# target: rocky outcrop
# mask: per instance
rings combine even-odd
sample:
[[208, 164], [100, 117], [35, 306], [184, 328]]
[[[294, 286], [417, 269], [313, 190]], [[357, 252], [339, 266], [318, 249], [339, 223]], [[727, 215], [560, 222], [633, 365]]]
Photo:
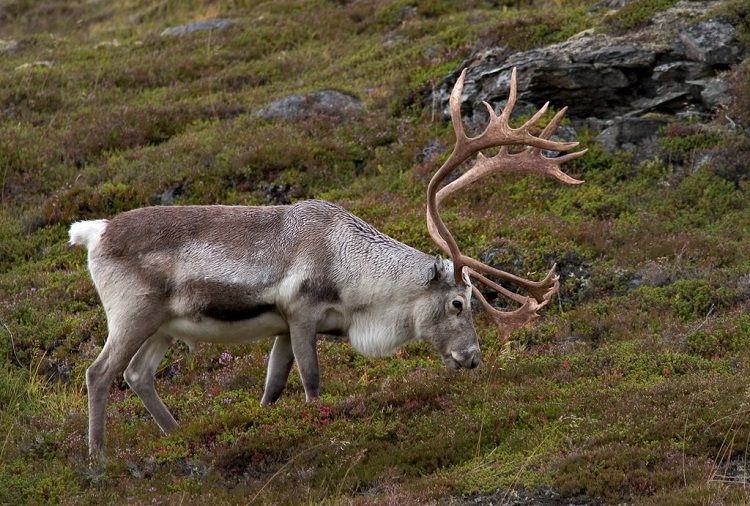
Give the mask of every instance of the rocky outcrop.
[[[675, 116], [689, 116], [705, 119], [729, 103], [729, 88], [721, 74], [747, 55], [747, 49], [737, 40], [734, 27], [719, 17], [695, 22], [718, 2], [683, 2], [656, 17], [647, 29], [621, 36], [584, 32], [562, 43], [510, 55], [505, 48], [490, 48], [461, 65], [468, 68], [462, 100], [462, 112], [468, 123], [483, 124], [488, 116], [482, 104], [483, 100], [498, 108], [504, 106], [509, 89], [511, 68], [518, 68], [519, 113], [523, 114], [549, 100], [556, 107], [569, 106], [569, 116], [580, 120], [590, 118], [587, 124], [597, 126], [602, 132], [603, 145], [612, 149], [637, 143], [653, 135], [661, 125]], [[448, 97], [460, 69], [447, 77], [436, 92], [444, 117], [448, 119]]]
[[323, 91], [290, 95], [272, 102], [264, 108], [256, 112], [256, 116], [266, 120], [298, 120], [321, 116], [331, 117], [339, 120], [355, 118], [364, 108], [362, 102], [351, 96], [335, 90], [325, 90]]

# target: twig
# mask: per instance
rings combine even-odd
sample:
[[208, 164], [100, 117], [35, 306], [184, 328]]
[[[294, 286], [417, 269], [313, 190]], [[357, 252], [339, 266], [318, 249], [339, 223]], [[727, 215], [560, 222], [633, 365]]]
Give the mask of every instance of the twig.
[[340, 499], [343, 488], [345, 482], [350, 472], [355, 465], [360, 462], [366, 453], [366, 449], [362, 449], [357, 455], [356, 458], [352, 460], [345, 473], [338, 487], [336, 495]]
[[701, 328], [707, 323], [709, 318], [715, 307], [715, 306], [716, 305], [712, 304], [704, 318], [702, 322], [696, 327], [690, 331], [691, 333], [696, 332]]
[[[492, 381], [486, 381], [483, 390], [482, 412], [477, 440], [475, 457], [479, 458], [481, 454], [481, 444], [485, 422], [487, 406], [492, 385]], [[486, 371], [490, 374], [498, 367], [497, 363], [500, 357], [507, 358], [510, 356], [510, 343], [508, 340], [504, 345], [499, 355], [493, 355], [492, 359], [492, 363], [487, 363], [484, 367]], [[499, 366], [499, 370], [503, 370], [503, 366]]]
[[39, 370], [46, 355], [48, 351], [49, 350], [45, 349], [38, 361], [36, 367], [33, 372], [34, 373], [31, 373], [30, 381], [35, 381], [39, 378], [38, 377]]
[[[537, 446], [533, 449], [531, 453], [521, 465], [513, 478], [511, 484], [505, 492], [499, 504], [508, 504], [508, 500], [512, 491], [516, 488], [521, 478], [521, 474], [526, 470], [542, 447], [559, 429], [555, 427], [548, 432]], [[559, 421], [563, 421], [563, 417], [560, 417]]]
[[[213, 90], [209, 90], [209, 97], [210, 105], [213, 115], [218, 122], [220, 119], [215, 103]], [[212, 38], [213, 30], [209, 30], [207, 38], [206, 51], [206, 56], [209, 61], [211, 58], [211, 50]]]
[[686, 470], [686, 437], [688, 418], [690, 411], [692, 402], [688, 407], [685, 418], [685, 422], [683, 428], [682, 454], [682, 466], [683, 482], [685, 487], [687, 487]]
[[3, 457], [5, 453], [5, 450], [12, 433], [13, 429], [15, 426], [18, 420], [16, 420], [18, 419], [14, 420], [9, 429], [4, 440], [2, 448], [0, 448], [0, 462], [3, 462]]
[[[734, 443], [738, 431], [738, 427], [748, 419], [744, 416], [749, 412], [746, 410], [741, 410], [731, 415], [720, 419], [732, 418], [729, 429], [731, 436], [727, 433], [724, 438], [715, 460], [712, 474], [708, 477], [708, 481], [722, 481], [721, 478], [726, 478], [726, 476], [717, 474], [722, 465], [728, 467], [731, 461], [731, 456]], [[713, 425], [719, 421], [717, 420], [711, 424], [704, 430], [708, 430]], [[738, 424], [737, 422], [741, 417], [741, 420]], [[714, 479], [718, 476], [719, 480]]]
[[12, 332], [10, 330], [7, 325], [3, 321], [2, 324], [5, 329], [8, 333], [10, 337], [10, 339], [13, 355], [15, 359], [19, 366], [23, 366], [17, 355]]
[[2, 178], [0, 180], [0, 204], [4, 203], [5, 197], [5, 182], [7, 177], [8, 169], [8, 165], [10, 165], [6, 163], [4, 169]]

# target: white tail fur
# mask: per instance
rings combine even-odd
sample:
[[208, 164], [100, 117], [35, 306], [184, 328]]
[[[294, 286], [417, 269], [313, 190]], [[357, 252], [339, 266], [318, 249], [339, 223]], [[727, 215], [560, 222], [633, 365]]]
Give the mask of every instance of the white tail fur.
[[90, 249], [94, 241], [99, 239], [99, 238], [106, 228], [109, 220], [100, 219], [100, 220], [81, 221], [73, 223], [69, 229], [70, 245], [80, 245], [85, 246]]

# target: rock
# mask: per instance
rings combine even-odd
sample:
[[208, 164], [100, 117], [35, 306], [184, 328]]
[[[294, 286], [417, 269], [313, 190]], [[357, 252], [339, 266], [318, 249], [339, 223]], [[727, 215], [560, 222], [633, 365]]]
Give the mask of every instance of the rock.
[[[629, 103], [637, 96], [654, 96], [657, 84], [646, 78], [663, 53], [645, 45], [613, 40], [607, 36], [601, 35], [581, 34], [567, 41], [543, 48], [517, 53], [499, 61], [492, 57], [473, 62], [469, 68], [461, 103], [476, 104], [485, 100], [494, 106], [505, 100], [509, 91], [511, 68], [516, 67], [518, 71], [518, 81], [517, 86], [519, 101], [533, 104], [532, 110], [548, 100], [556, 107], [569, 106], [571, 115], [581, 117], [615, 117], [629, 110]], [[443, 107], [444, 118], [448, 118], [448, 97], [454, 80], [452, 75], [438, 88], [439, 100]], [[487, 118], [484, 108], [464, 111], [471, 123]]]
[[712, 18], [680, 30], [679, 39], [684, 46], [685, 52], [690, 59], [712, 65], [730, 65], [738, 62], [741, 47], [735, 40], [735, 28], [727, 22], [717, 18]]
[[434, 160], [448, 149], [446, 145], [436, 140], [432, 140], [415, 156], [417, 162], [433, 161]]
[[353, 118], [364, 110], [364, 104], [354, 97], [335, 90], [324, 90], [324, 91], [291, 95], [275, 101], [255, 113], [258, 117], [267, 120], [294, 120], [307, 119], [317, 116], [327, 116], [336, 118], [340, 120]]
[[174, 184], [171, 187], [165, 188], [160, 192], [152, 194], [149, 198], [149, 205], [156, 206], [156, 205], [165, 206], [172, 205], [180, 196], [184, 194], [189, 187], [190, 181], [187, 180], [182, 182]]
[[[496, 110], [505, 105], [509, 89], [511, 69], [516, 66], [518, 73], [518, 100], [514, 114], [527, 115], [548, 100], [555, 107], [569, 106], [568, 116], [575, 118], [598, 118], [607, 122], [623, 117], [635, 118], [653, 112], [670, 114], [676, 117], [708, 118], [717, 106], [727, 104], [728, 94], [724, 84], [714, 80], [718, 72], [739, 61], [747, 53], [735, 36], [735, 29], [728, 22], [718, 18], [711, 18], [691, 26], [686, 25], [705, 15], [715, 2], [681, 1], [671, 9], [656, 14], [652, 23], [638, 32], [617, 36], [585, 32], [580, 33], [561, 43], [512, 54], [505, 48], [486, 48], [475, 50], [470, 60], [462, 64], [468, 71], [461, 100], [463, 117], [469, 132], [473, 134], [486, 122], [487, 114], [480, 101], [488, 101]], [[444, 121], [449, 119], [448, 98], [458, 74], [458, 70], [448, 75], [435, 92], [435, 102], [440, 104]], [[599, 8], [621, 6], [622, 2], [605, 0]], [[614, 125], [617, 132], [630, 127], [619, 121]], [[611, 131], [606, 135], [619, 139], [622, 134]], [[648, 130], [643, 135], [650, 136], [652, 131]]]
[[604, 0], [594, 5], [594, 6], [589, 9], [589, 13], [594, 13], [603, 10], [611, 11], [618, 10], [636, 0]]
[[631, 149], [642, 142], [656, 135], [659, 129], [667, 123], [666, 119], [654, 118], [621, 117], [616, 119], [596, 137], [606, 151], [612, 152], [619, 149]]
[[677, 61], [654, 66], [651, 78], [658, 83], [664, 84], [674, 82], [683, 82], [687, 80], [699, 79], [711, 75], [712, 71], [710, 65], [701, 62], [683, 61]]
[[699, 95], [705, 107], [710, 110], [723, 106], [728, 108], [732, 102], [729, 84], [724, 80], [719, 77], [712, 78], [689, 81], [687, 83], [697, 86], [700, 90]]
[[202, 31], [221, 30], [225, 29], [236, 23], [232, 20], [221, 18], [214, 18], [212, 19], [207, 19], [194, 21], [183, 25], [167, 28], [160, 33], [163, 36], [184, 35]]
[[[579, 136], [575, 127], [570, 125], [560, 125], [550, 139], [550, 140], [558, 142], [574, 142], [578, 141]], [[548, 158], [554, 158], [566, 154], [563, 152], [546, 150], [542, 150], [542, 155]]]
[[0, 39], [0, 53], [10, 53], [14, 51], [18, 48], [18, 42], [15, 40], [6, 40]]
[[620, 68], [632, 68], [651, 67], [656, 59], [656, 52], [646, 47], [634, 44], [618, 43], [572, 55], [573, 61], [601, 66], [602, 65], [610, 66], [614, 64]]
[[634, 109], [627, 113], [627, 116], [639, 116], [645, 113], [654, 111], [665, 112], [669, 112], [673, 113], [682, 108], [684, 104], [690, 95], [689, 88], [681, 87], [675, 91], [663, 93], [653, 98], [644, 97], [632, 101], [631, 104]]
[[298, 199], [304, 195], [300, 187], [286, 183], [284, 184], [269, 184], [264, 188], [259, 190], [257, 194], [264, 196], [270, 204], [285, 205], [290, 204], [294, 199]]
[[15, 70], [23, 70], [40, 67], [46, 68], [50, 68], [54, 66], [54, 62], [45, 60], [31, 62], [22, 64], [16, 67]]
[[564, 497], [550, 486], [543, 486], [536, 488], [530, 488], [526, 489], [519, 487], [508, 490], [500, 489], [485, 493], [461, 496], [456, 502], [456, 506], [492, 506], [500, 504], [507, 506], [599, 506], [600, 503], [585, 495], [579, 495], [572, 497]]
[[158, 197], [159, 201], [159, 205], [165, 206], [170, 205], [174, 202], [177, 195], [176, 188], [168, 188], [163, 191]]
[[116, 39], [105, 41], [101, 41], [94, 46], [98, 49], [116, 48], [120, 46], [122, 44]]

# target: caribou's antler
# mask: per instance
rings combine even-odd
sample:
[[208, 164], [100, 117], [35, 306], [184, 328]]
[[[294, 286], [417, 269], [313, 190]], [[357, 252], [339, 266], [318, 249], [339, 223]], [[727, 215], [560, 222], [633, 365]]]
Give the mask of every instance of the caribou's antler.
[[[456, 282], [462, 282], [464, 268], [470, 278], [521, 304], [520, 308], [511, 312], [500, 311], [490, 305], [474, 285], [473, 293], [480, 301], [503, 335], [515, 328], [525, 324], [537, 315], [537, 310], [546, 305], [559, 288], [559, 280], [554, 265], [542, 281], [534, 282], [494, 268], [461, 253], [454, 239], [439, 215], [439, 205], [449, 195], [491, 173], [504, 172], [536, 173], [550, 176], [564, 183], [579, 184], [583, 182], [563, 173], [559, 167], [562, 163], [582, 156], [587, 150], [579, 151], [555, 158], [549, 158], [542, 155], [541, 150], [566, 151], [578, 146], [578, 142], [557, 142], [549, 140], [562, 121], [567, 107], [558, 112], [538, 137], [531, 134], [530, 130], [545, 113], [548, 107], [548, 102], [518, 129], [511, 128], [508, 123], [517, 98], [516, 85], [516, 71], [514, 67], [511, 74], [510, 92], [507, 104], [499, 117], [485, 101], [490, 117], [488, 126], [480, 135], [471, 138], [466, 135], [460, 116], [460, 102], [466, 71], [464, 70], [455, 85], [450, 98], [450, 111], [456, 138], [455, 147], [448, 159], [433, 177], [428, 186], [427, 225], [432, 239], [453, 260]], [[438, 187], [449, 173], [474, 154], [478, 155], [475, 164], [458, 178], [438, 191]], [[510, 291], [482, 275], [489, 275], [514, 283], [529, 292], [533, 298], [526, 297]], [[502, 147], [496, 155], [488, 158], [480, 150], [492, 147]], [[508, 152], [508, 145], [524, 145], [529, 146], [521, 152], [512, 154]]]

